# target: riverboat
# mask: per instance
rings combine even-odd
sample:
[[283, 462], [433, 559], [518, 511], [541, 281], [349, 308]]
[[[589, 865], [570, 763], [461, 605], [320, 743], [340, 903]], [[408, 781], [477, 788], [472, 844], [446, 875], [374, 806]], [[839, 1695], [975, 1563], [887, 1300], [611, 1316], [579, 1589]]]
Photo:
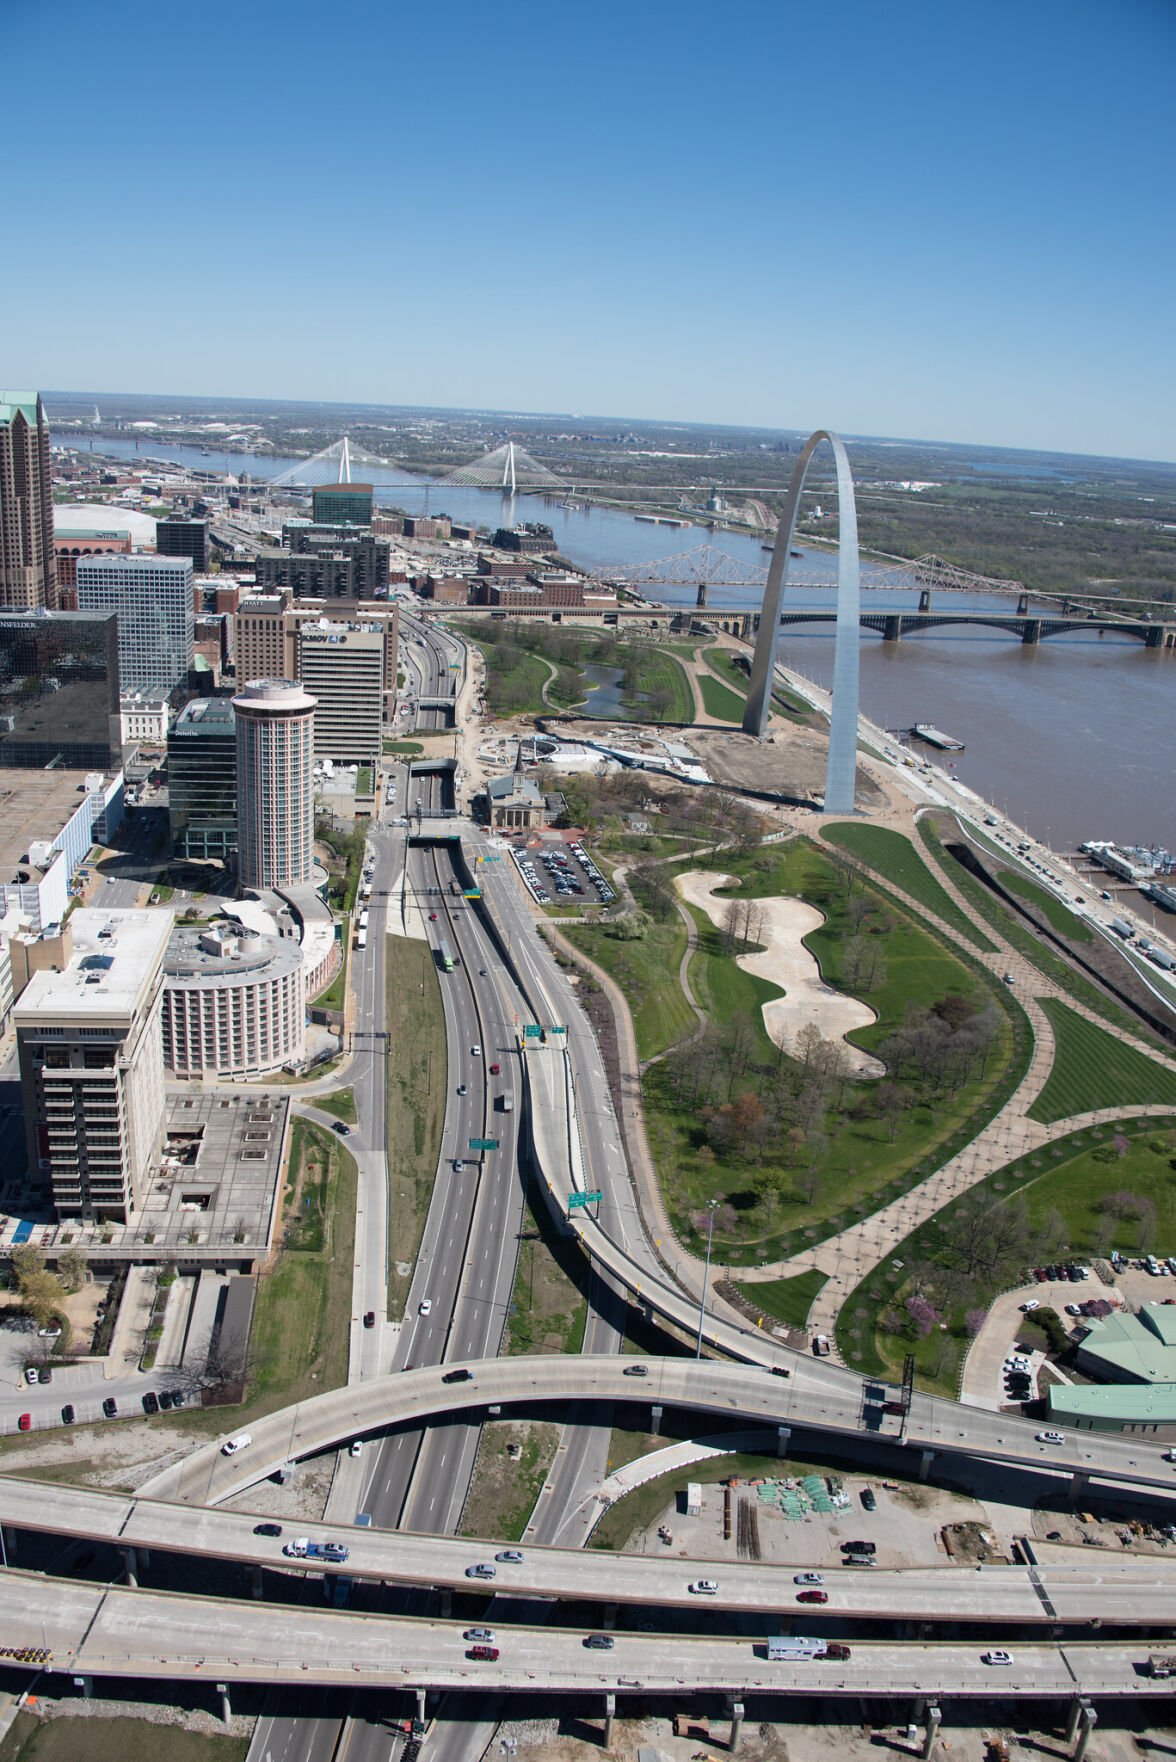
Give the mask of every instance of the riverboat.
[[911, 731], [915, 737], [944, 751], [964, 751], [966, 744], [939, 730], [933, 725], [925, 723], [916, 723]]

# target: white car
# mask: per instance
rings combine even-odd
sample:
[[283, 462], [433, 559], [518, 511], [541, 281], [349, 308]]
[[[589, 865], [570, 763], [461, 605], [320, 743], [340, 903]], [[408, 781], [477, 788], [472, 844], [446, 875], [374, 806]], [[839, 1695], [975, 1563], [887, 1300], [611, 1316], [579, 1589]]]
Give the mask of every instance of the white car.
[[1012, 1654], [1005, 1650], [999, 1649], [994, 1649], [982, 1654], [982, 1662], [988, 1665], [1010, 1666], [1014, 1662]]
[[813, 1571], [805, 1571], [794, 1574], [794, 1584], [801, 1586], [818, 1587], [824, 1584], [823, 1574]]
[[482, 1050], [480, 1046], [476, 1044], [471, 1047], [471, 1055], [475, 1057], [482, 1057]]
[[1053, 1445], [1064, 1445], [1066, 1441], [1064, 1434], [1055, 1430], [1045, 1430], [1035, 1434], [1036, 1441]]
[[688, 1590], [691, 1594], [714, 1595], [718, 1592], [718, 1582], [710, 1579], [701, 1579], [689, 1583]]
[[349, 1446], [349, 1456], [356, 1459], [362, 1455], [363, 1447], [363, 1442], [359, 1439], [354, 1439]]
[[1019, 1306], [1023, 1313], [1028, 1313], [1033, 1311], [1040, 1307], [1039, 1299], [1031, 1298]]
[[250, 1445], [252, 1441], [251, 1433], [243, 1432], [228, 1439], [221, 1447], [221, 1453], [228, 1457], [233, 1456]]
[[1176, 1463], [1176, 1448], [1172, 1448], [1164, 1452], [1162, 1456], [1162, 1460], [1172, 1463]]
[[431, 1312], [432, 1304], [431, 1298], [427, 1297], [420, 1301], [418, 1308], [418, 1315], [423, 1317], [428, 1315]]

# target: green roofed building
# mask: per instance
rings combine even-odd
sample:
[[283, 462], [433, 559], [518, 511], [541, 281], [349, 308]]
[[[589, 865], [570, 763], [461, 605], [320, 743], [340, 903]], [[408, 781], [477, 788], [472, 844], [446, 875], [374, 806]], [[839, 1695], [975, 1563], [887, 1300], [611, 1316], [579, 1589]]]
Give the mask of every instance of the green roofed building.
[[1176, 1304], [1143, 1304], [1138, 1314], [1116, 1313], [1091, 1322], [1075, 1353], [1077, 1366], [1085, 1375], [1097, 1378], [1097, 1386], [1052, 1385], [1050, 1389], [1050, 1416], [1063, 1424], [1083, 1429], [1176, 1434]]

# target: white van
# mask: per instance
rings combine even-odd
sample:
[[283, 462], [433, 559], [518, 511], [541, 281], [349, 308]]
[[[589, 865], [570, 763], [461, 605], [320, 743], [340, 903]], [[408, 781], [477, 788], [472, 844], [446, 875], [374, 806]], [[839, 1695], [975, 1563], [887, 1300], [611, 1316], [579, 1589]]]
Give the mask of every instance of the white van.
[[252, 1442], [251, 1433], [244, 1432], [227, 1439], [221, 1448], [221, 1453], [227, 1456], [233, 1456], [249, 1446]]

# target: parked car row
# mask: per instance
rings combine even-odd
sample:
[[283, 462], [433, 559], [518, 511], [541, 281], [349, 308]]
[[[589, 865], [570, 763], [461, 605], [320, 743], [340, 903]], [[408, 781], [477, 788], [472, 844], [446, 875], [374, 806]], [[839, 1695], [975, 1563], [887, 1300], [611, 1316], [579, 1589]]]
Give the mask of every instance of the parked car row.
[[[141, 1405], [144, 1413], [149, 1416], [184, 1407], [188, 1398], [183, 1390], [148, 1390], [141, 1396]], [[118, 1400], [112, 1395], [103, 1400], [101, 1407], [102, 1417], [112, 1421], [120, 1416]], [[78, 1418], [76, 1406], [72, 1403], [65, 1403], [60, 1410], [60, 1423], [65, 1426], [74, 1426]], [[18, 1416], [17, 1425], [20, 1432], [28, 1432], [34, 1429], [33, 1416], [28, 1412]], [[42, 1385], [51, 1380], [43, 1368], [38, 1379]], [[29, 1378], [35, 1382], [38, 1378]]]
[[1091, 1277], [1091, 1268], [1080, 1264], [1070, 1263], [1034, 1267], [1032, 1271], [1033, 1277], [1039, 1282], [1069, 1281], [1073, 1282], [1084, 1281]]

